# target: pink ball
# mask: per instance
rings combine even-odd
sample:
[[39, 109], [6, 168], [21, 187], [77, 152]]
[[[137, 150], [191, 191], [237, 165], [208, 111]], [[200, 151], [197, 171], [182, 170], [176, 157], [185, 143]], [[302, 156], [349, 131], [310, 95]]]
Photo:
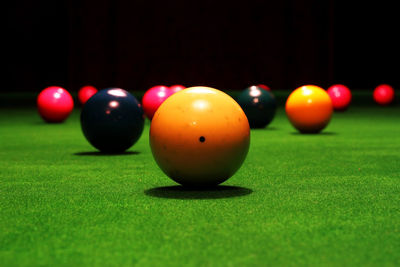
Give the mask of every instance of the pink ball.
[[87, 100], [95, 94], [96, 94], [98, 90], [94, 87], [89, 85], [88, 86], [84, 86], [80, 89], [78, 93], [78, 97], [79, 101], [82, 105], [86, 103]]
[[73, 109], [74, 105], [73, 99], [69, 92], [63, 88], [55, 86], [52, 86], [42, 90], [37, 99], [38, 112], [43, 119], [48, 122], [61, 122], [65, 120], [69, 116]]
[[168, 88], [168, 87], [160, 85], [161, 86], [155, 86], [149, 89], [144, 95], [142, 101], [142, 106], [145, 113], [147, 117], [151, 120], [153, 117], [158, 108], [167, 98], [173, 94], [173, 91]]
[[169, 87], [173, 92], [174, 93], [178, 92], [182, 90], [186, 89], [186, 87], [182, 85], [173, 85]]
[[380, 105], [388, 105], [392, 103], [394, 99], [395, 95], [395, 93], [393, 87], [389, 85], [385, 84], [382, 84], [375, 88], [375, 89], [373, 93], [373, 97], [376, 103], [377, 103]]
[[331, 98], [334, 110], [341, 111], [343, 111], [347, 109], [351, 102], [352, 96], [351, 92], [347, 86], [339, 84], [332, 86], [328, 88], [327, 92]]

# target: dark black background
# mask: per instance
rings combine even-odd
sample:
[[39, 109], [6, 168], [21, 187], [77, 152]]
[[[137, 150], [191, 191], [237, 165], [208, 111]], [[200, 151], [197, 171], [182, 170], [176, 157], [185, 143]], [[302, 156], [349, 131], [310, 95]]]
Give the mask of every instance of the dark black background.
[[398, 62], [399, 58], [398, 23], [399, 19], [396, 8], [384, 2], [364, 2], [325, 0], [303, 1], [286, 0], [278, 1], [239, 1], [211, 0], [195, 1], [185, 0], [156, 1], [146, 0], [120, 1], [107, 0], [57, 1], [31, 1], [23, 0], [9, 3], [5, 6], [5, 19], [3, 35], [3, 61], [6, 69], [0, 90], [8, 92], [17, 91], [38, 91], [49, 85], [61, 85], [74, 92], [84, 84], [92, 84], [100, 88], [116, 86], [132, 90], [144, 90], [156, 84], [208, 85], [221, 89], [242, 89], [250, 84], [264, 83], [275, 89], [293, 89], [304, 84], [315, 84], [326, 87], [334, 83], [343, 83], [354, 89], [371, 89], [380, 83], [389, 83], [396, 87], [400, 86]]

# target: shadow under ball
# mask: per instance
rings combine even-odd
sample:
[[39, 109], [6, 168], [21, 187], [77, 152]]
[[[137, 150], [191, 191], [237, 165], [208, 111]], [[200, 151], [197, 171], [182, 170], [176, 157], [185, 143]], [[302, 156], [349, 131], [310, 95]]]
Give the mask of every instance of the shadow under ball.
[[144, 114], [140, 104], [134, 96], [125, 90], [118, 88], [108, 88], [100, 91], [90, 98], [85, 104], [82, 110], [81, 117], [81, 125], [83, 133], [89, 143], [102, 152], [117, 153], [125, 151], [137, 142], [143, 132], [144, 124]]
[[275, 115], [277, 106], [275, 96], [270, 92], [265, 90], [258, 86], [250, 86], [243, 91], [237, 98], [237, 101], [245, 113], [248, 119], [251, 128], [263, 128], [270, 124], [273, 119]]

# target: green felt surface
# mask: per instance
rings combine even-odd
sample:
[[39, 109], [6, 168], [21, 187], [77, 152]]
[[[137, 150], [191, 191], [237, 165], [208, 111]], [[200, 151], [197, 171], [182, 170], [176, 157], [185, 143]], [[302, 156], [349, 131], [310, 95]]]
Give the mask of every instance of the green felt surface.
[[347, 112], [334, 114], [333, 120], [324, 132], [318, 135], [299, 135], [290, 125], [281, 106], [275, 119], [267, 129], [252, 130], [250, 151], [242, 168], [219, 189], [204, 191], [183, 190], [161, 172], [154, 161], [148, 143], [149, 122], [139, 142], [126, 153], [119, 155], [103, 155], [96, 152], [85, 140], [80, 130], [78, 109], [64, 124], [45, 124], [38, 116], [34, 108], [1, 108], [0, 114], [0, 266], [131, 266], [189, 265], [196, 266], [312, 265], [347, 266], [399, 266], [400, 259], [400, 107], [383, 107], [371, 106], [353, 106]]

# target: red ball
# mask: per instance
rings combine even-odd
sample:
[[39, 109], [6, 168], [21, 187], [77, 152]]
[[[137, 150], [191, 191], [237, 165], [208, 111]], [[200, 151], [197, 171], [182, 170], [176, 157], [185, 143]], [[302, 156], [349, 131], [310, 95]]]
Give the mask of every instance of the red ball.
[[186, 87], [182, 85], [174, 85], [169, 87], [173, 92], [174, 93], [178, 92], [184, 89], [186, 89]]
[[395, 93], [393, 87], [389, 85], [385, 84], [382, 84], [375, 88], [375, 89], [373, 93], [373, 97], [376, 103], [377, 103], [380, 105], [388, 105], [393, 102], [395, 95]]
[[346, 110], [350, 104], [351, 102], [352, 96], [351, 92], [347, 86], [339, 84], [337, 84], [328, 88], [327, 92], [331, 98], [334, 110], [341, 111]]
[[155, 86], [149, 89], [144, 95], [142, 101], [142, 106], [144, 111], [146, 115], [150, 120], [153, 118], [154, 114], [158, 108], [167, 98], [173, 94], [173, 91], [168, 88], [168, 87], [159, 85], [161, 86]]
[[52, 86], [42, 90], [37, 99], [38, 112], [43, 119], [48, 122], [61, 122], [65, 120], [69, 116], [73, 109], [74, 105], [73, 99], [69, 92], [63, 88], [55, 86]]
[[79, 101], [82, 105], [86, 103], [87, 100], [95, 94], [96, 94], [98, 90], [93, 86], [82, 86], [78, 93], [78, 99]]
[[261, 88], [262, 89], [269, 91], [271, 91], [271, 90], [267, 85], [261, 84], [257, 84], [259, 85], [255, 85]]

